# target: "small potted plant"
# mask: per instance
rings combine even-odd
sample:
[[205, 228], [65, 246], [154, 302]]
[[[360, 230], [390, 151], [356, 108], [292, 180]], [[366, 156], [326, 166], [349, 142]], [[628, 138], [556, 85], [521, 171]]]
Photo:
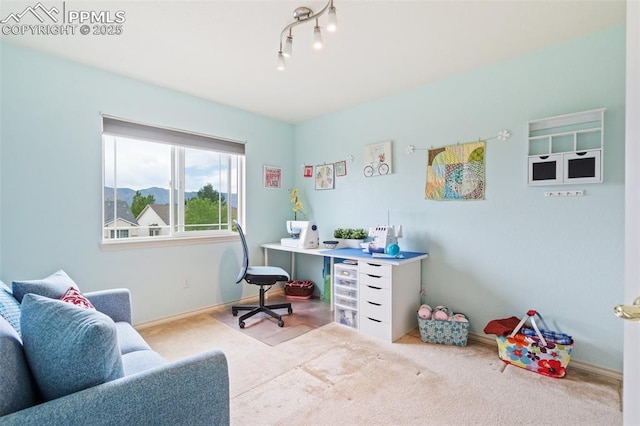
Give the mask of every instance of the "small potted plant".
[[334, 230], [334, 237], [339, 241], [340, 245], [353, 248], [360, 248], [360, 245], [364, 240], [367, 236], [367, 232], [361, 228], [338, 228]]

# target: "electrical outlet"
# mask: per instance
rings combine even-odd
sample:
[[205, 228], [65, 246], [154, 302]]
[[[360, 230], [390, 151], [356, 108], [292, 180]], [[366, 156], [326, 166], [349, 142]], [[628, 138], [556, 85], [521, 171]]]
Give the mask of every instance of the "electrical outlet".
[[190, 288], [190, 279], [186, 278], [188, 279], [185, 279], [183, 284], [183, 288], [188, 289], [186, 288]]

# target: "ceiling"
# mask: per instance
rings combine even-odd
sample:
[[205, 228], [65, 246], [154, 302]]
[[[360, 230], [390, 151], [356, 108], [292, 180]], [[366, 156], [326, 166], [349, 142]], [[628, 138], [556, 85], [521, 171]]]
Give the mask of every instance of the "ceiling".
[[[276, 70], [280, 31], [293, 20], [292, 13], [297, 6], [307, 6], [319, 11], [326, 1], [102, 1], [82, 2], [70, 0], [63, 3], [66, 10], [125, 11], [122, 35], [79, 35], [54, 36], [2, 35], [2, 41], [27, 47], [287, 122], [294, 123], [344, 109], [398, 92], [407, 90], [556, 43], [625, 22], [625, 1], [547, 0], [473, 1], [451, 0], [393, 1], [335, 0], [339, 27], [336, 33], [323, 32], [324, 48], [318, 52], [311, 47], [313, 24], [305, 23], [294, 28], [294, 46], [285, 71]], [[37, 2], [3, 1], [0, 7], [0, 20]], [[44, 6], [61, 5], [62, 1], [43, 1]], [[320, 26], [326, 25], [326, 15], [320, 18]]]

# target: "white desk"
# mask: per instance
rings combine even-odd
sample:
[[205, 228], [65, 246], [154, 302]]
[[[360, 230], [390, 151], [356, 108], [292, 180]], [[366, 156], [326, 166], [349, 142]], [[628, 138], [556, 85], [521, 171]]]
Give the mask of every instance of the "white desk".
[[[428, 253], [401, 252], [402, 258], [385, 258], [375, 257], [358, 249], [302, 249], [283, 246], [279, 243], [266, 243], [260, 245], [264, 250], [265, 262], [268, 266], [268, 250], [291, 252], [291, 277], [295, 277], [295, 255], [300, 254], [329, 257], [331, 266], [331, 307], [337, 321], [370, 335], [389, 341], [394, 341], [417, 326], [416, 312], [421, 300], [421, 260], [428, 258]], [[357, 266], [351, 266], [352, 276], [340, 275], [336, 277], [335, 259], [344, 259], [357, 261]], [[346, 273], [345, 268], [340, 264], [339, 273]], [[350, 316], [348, 320], [344, 320], [346, 315]], [[336, 278], [342, 282], [337, 283]]]
[[375, 260], [376, 263], [392, 265], [400, 265], [416, 261], [425, 259], [429, 257], [428, 253], [404, 252], [400, 254], [407, 254], [407, 258], [375, 258], [359, 249], [327, 249], [323, 248], [317, 249], [304, 249], [293, 247], [284, 246], [280, 243], [264, 243], [259, 245], [264, 251], [265, 265], [268, 265], [268, 251], [271, 250], [283, 251], [292, 253], [291, 262], [291, 276], [295, 275], [295, 253], [301, 254], [330, 257], [332, 261], [336, 258], [355, 260]]
[[268, 258], [268, 252], [270, 249], [280, 251], [291, 252], [291, 278], [294, 279], [295, 273], [295, 253], [319, 256], [325, 256], [321, 252], [327, 249], [299, 249], [299, 248], [283, 246], [281, 243], [265, 243], [260, 245], [263, 249], [264, 253], [265, 265], [269, 265]]

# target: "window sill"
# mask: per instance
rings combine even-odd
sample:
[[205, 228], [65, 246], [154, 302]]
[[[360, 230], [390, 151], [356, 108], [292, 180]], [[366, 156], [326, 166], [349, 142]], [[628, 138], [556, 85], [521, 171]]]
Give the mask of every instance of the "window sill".
[[171, 247], [188, 245], [205, 244], [233, 242], [239, 241], [239, 235], [236, 233], [227, 233], [229, 234], [217, 235], [196, 236], [160, 237], [122, 239], [115, 241], [102, 241], [100, 245], [101, 251], [113, 251], [133, 249], [164, 247]]

